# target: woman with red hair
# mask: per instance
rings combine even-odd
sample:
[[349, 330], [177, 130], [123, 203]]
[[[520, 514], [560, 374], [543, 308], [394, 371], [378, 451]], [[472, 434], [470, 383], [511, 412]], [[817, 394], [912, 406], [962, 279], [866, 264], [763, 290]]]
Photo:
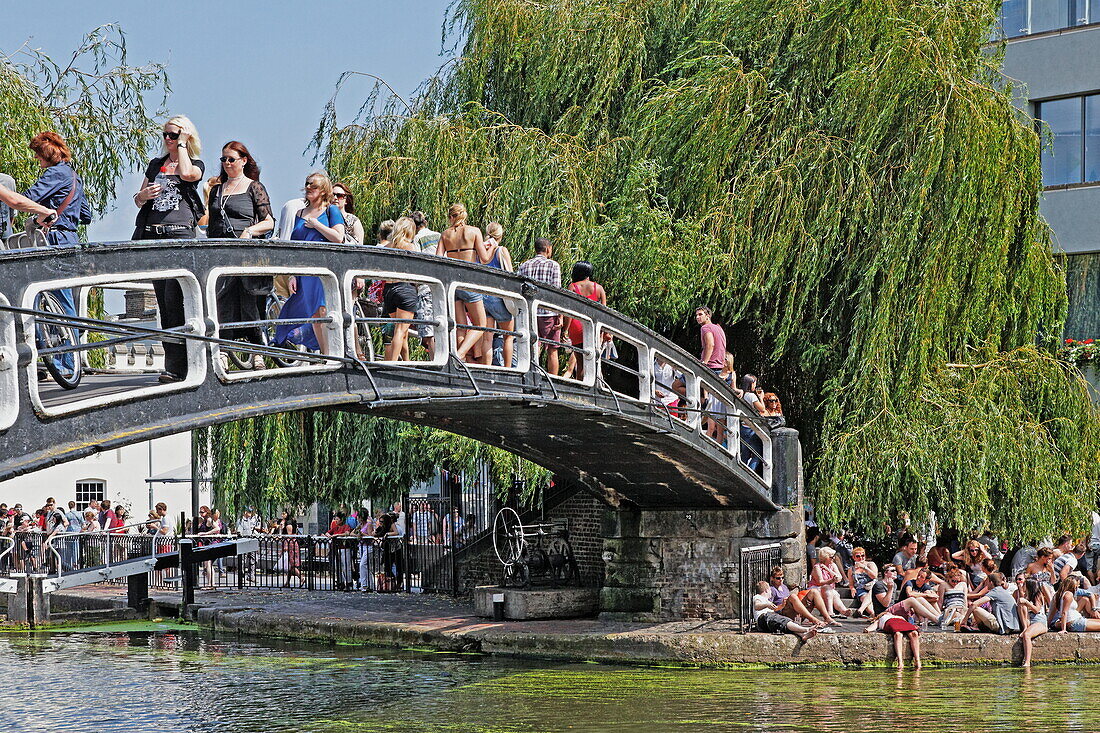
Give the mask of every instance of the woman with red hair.
[[58, 217], [47, 233], [47, 241], [52, 245], [74, 245], [78, 243], [77, 228], [80, 224], [89, 224], [92, 219], [92, 212], [84, 194], [84, 185], [71, 165], [71, 153], [64, 139], [57, 132], [41, 132], [32, 139], [29, 146], [42, 170], [42, 174], [33, 186], [24, 193], [26, 197], [44, 206], [57, 211]]
[[[47, 244], [55, 246], [79, 244], [77, 229], [79, 225], [92, 223], [91, 209], [85, 197], [83, 184], [71, 165], [71, 153], [64, 139], [57, 132], [47, 131], [34, 136], [28, 144], [43, 172], [33, 186], [25, 192], [25, 197], [56, 211], [57, 216], [46, 233]], [[76, 316], [77, 312], [71, 289], [52, 290], [67, 315]], [[76, 357], [71, 353], [64, 353], [53, 357], [63, 371], [68, 372], [73, 368]]]

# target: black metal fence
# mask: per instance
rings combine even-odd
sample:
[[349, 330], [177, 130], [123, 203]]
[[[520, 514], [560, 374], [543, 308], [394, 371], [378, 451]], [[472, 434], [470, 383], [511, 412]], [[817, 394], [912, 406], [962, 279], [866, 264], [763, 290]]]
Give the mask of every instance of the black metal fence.
[[782, 549], [779, 543], [740, 548], [738, 556], [740, 608], [740, 632], [745, 633], [753, 627], [753, 611], [752, 598], [756, 592], [755, 587], [758, 582], [768, 580], [771, 568], [781, 563]]
[[[423, 494], [403, 497], [404, 519], [401, 537], [376, 538], [356, 532], [338, 536], [259, 534], [259, 551], [199, 564], [198, 588], [300, 588], [317, 591], [346, 591], [439, 593], [455, 595], [462, 591], [456, 554], [491, 531], [492, 520], [504, 502], [497, 492], [486, 465], [467, 473], [441, 471], [435, 484], [423, 486]], [[59, 535], [49, 542], [43, 532], [15, 533], [13, 546], [0, 542], [0, 553], [12, 547], [0, 560], [0, 575], [25, 572], [53, 574], [79, 570], [178, 550], [178, 537], [159, 535], [110, 533]], [[180, 588], [180, 572], [175, 569], [149, 572], [150, 587], [163, 590]], [[224, 541], [236, 535], [190, 536], [199, 547]], [[511, 493], [519, 494], [523, 487], [516, 481]], [[109, 582], [125, 584], [125, 578]]]

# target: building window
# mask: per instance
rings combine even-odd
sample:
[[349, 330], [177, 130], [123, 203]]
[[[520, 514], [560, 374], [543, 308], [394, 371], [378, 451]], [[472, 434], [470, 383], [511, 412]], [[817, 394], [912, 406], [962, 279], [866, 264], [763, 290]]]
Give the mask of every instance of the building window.
[[1100, 0], [1003, 0], [998, 25], [999, 35], [1004, 38], [1012, 38], [1088, 24], [1094, 22], [1093, 15], [1100, 14]]
[[1035, 117], [1048, 126], [1051, 134], [1051, 145], [1042, 147], [1041, 156], [1043, 186], [1048, 187], [1100, 182], [1100, 95], [1088, 95], [1035, 103]]
[[89, 479], [76, 482], [75, 500], [79, 508], [83, 508], [91, 501], [101, 501], [105, 498], [106, 490], [106, 481]]

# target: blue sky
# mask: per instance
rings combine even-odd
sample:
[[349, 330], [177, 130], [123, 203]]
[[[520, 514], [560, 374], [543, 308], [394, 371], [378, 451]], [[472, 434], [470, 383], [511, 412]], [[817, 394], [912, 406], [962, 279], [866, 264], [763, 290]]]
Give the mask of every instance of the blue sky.
[[[0, 25], [0, 51], [10, 54], [26, 42], [58, 60], [69, 56], [85, 33], [104, 23], [117, 22], [126, 31], [130, 64], [165, 61], [173, 90], [166, 110], [187, 115], [195, 122], [204, 144], [203, 159], [209, 172], [216, 171], [220, 145], [233, 138], [246, 143], [262, 167], [262, 179], [276, 205], [296, 195], [312, 165], [302, 153], [315, 132], [322, 110], [342, 71], [360, 71], [380, 76], [402, 95], [407, 95], [450, 58], [441, 54], [442, 28], [449, 0], [319, 0], [309, 3], [280, 0], [187, 0], [183, 2], [141, 2], [126, 0], [53, 0], [45, 13], [43, 3], [28, 0], [4, 0], [3, 21]], [[89, 227], [89, 238], [96, 241], [129, 239], [136, 210], [128, 201], [141, 182], [142, 171], [136, 170], [119, 185], [119, 205]], [[354, 113], [371, 86], [364, 78], [345, 85], [338, 109], [347, 116]]]

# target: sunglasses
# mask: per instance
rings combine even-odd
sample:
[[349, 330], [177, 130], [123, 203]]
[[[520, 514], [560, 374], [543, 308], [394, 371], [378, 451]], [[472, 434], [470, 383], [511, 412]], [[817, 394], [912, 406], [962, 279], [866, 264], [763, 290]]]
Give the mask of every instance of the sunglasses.
[[223, 163], [234, 163], [243, 159], [244, 158], [237, 157], [239, 158], [220, 157], [220, 161]]
[[347, 198], [348, 194], [344, 193], [334, 193], [334, 198]]
[[164, 131], [162, 136], [166, 139], [178, 140], [180, 136], [180, 132], [172, 132]]
[[317, 190], [321, 188], [321, 186], [317, 184], [308, 183], [305, 185], [305, 189], [310, 190]]

